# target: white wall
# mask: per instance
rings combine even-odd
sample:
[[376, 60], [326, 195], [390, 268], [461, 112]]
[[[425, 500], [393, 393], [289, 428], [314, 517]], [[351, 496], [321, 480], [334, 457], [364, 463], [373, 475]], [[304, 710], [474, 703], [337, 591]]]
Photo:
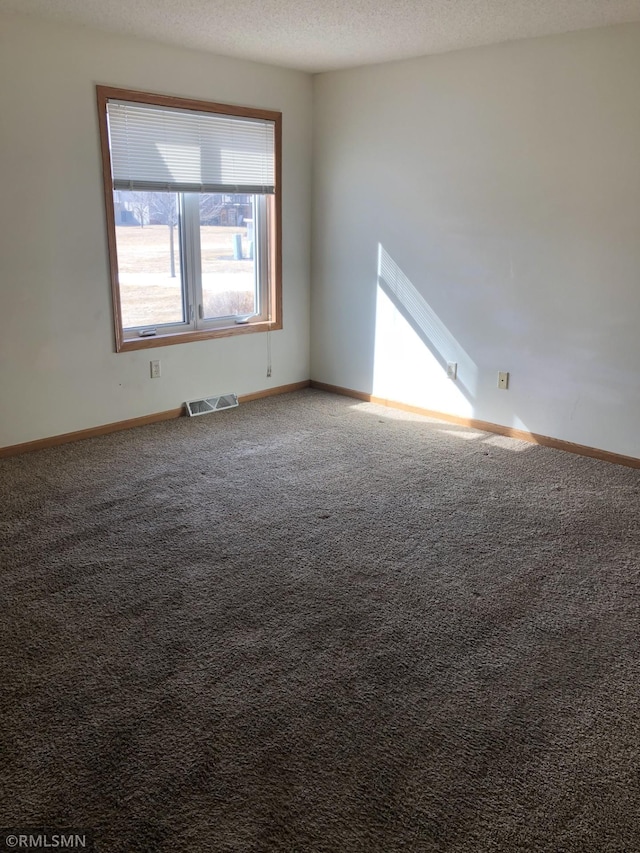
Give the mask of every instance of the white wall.
[[[197, 395], [233, 391], [241, 394], [309, 378], [309, 233], [312, 82], [305, 74], [78, 28], [69, 28], [19, 17], [1, 17], [0, 24], [0, 160], [2, 176], [0, 210], [0, 447], [170, 409]], [[273, 376], [266, 379], [266, 335], [258, 334], [116, 354], [114, 349], [95, 90], [96, 83], [279, 110], [283, 111], [283, 330], [272, 334]], [[149, 379], [149, 359], [161, 358], [163, 378]]]
[[[480, 419], [634, 456], [640, 451], [640, 26], [628, 25], [321, 75], [314, 82], [314, 183], [312, 321], [312, 375], [315, 379], [436, 410]], [[459, 362], [459, 381], [446, 380], [443, 365], [448, 360]], [[505, 392], [496, 388], [498, 369], [511, 372], [511, 388]]]
[[[640, 98], [640, 26], [628, 25], [322, 75], [314, 83], [315, 165], [311, 375], [319, 380], [434, 409], [513, 426], [640, 457], [640, 333]], [[198, 394], [230, 391], [245, 393], [309, 377], [309, 233], [312, 83], [306, 74], [11, 15], [0, 19], [0, 161], [3, 167], [0, 212], [0, 447], [169, 409]], [[94, 84], [106, 84], [282, 110], [284, 135], [284, 330], [272, 334], [274, 376], [266, 378], [266, 339], [260, 334], [118, 354], [114, 352]], [[504, 393], [495, 387], [498, 369], [511, 371], [511, 389]], [[162, 359], [163, 379], [149, 380], [149, 359]], [[458, 361], [459, 381], [445, 379], [443, 363]]]

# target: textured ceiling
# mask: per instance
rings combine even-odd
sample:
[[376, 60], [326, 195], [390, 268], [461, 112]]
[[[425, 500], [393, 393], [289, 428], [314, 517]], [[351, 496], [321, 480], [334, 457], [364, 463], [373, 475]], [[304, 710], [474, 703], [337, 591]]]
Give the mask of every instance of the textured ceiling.
[[66, 21], [238, 57], [315, 72], [386, 61], [540, 35], [545, 35], [623, 22], [640, 21], [640, 0], [389, 0], [385, 3], [375, 0], [191, 0], [0, 0], [0, 10]]

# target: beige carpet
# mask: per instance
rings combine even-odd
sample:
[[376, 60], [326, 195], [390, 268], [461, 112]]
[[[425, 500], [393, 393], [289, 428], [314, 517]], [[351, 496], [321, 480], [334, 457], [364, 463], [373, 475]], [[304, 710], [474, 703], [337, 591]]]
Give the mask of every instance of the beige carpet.
[[631, 853], [640, 849], [640, 538], [640, 472], [307, 390], [201, 418], [183, 419], [0, 462], [1, 660], [0, 824], [7, 826], [91, 829], [99, 852], [390, 853], [397, 851]]

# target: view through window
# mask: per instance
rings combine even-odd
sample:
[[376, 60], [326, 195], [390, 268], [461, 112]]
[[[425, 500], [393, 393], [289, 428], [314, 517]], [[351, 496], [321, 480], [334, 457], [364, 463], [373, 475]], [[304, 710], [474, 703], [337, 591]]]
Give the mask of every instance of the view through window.
[[[184, 279], [188, 262], [183, 263], [183, 247], [187, 234], [183, 207], [188, 201], [179, 193], [116, 191], [114, 200], [122, 321], [123, 329], [179, 324], [185, 322], [188, 308], [183, 297]], [[197, 194], [199, 251], [202, 300], [197, 306], [201, 319], [216, 319], [228, 317], [250, 317], [259, 313], [256, 274], [255, 222], [259, 214], [255, 196], [243, 194]]]

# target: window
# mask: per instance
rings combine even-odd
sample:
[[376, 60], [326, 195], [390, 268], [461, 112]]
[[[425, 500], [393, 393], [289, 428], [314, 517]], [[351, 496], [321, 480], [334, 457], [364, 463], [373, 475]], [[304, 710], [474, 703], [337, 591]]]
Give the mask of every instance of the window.
[[98, 94], [116, 346], [117, 351], [281, 328], [281, 205], [280, 187], [281, 113], [102, 87], [97, 87]]

